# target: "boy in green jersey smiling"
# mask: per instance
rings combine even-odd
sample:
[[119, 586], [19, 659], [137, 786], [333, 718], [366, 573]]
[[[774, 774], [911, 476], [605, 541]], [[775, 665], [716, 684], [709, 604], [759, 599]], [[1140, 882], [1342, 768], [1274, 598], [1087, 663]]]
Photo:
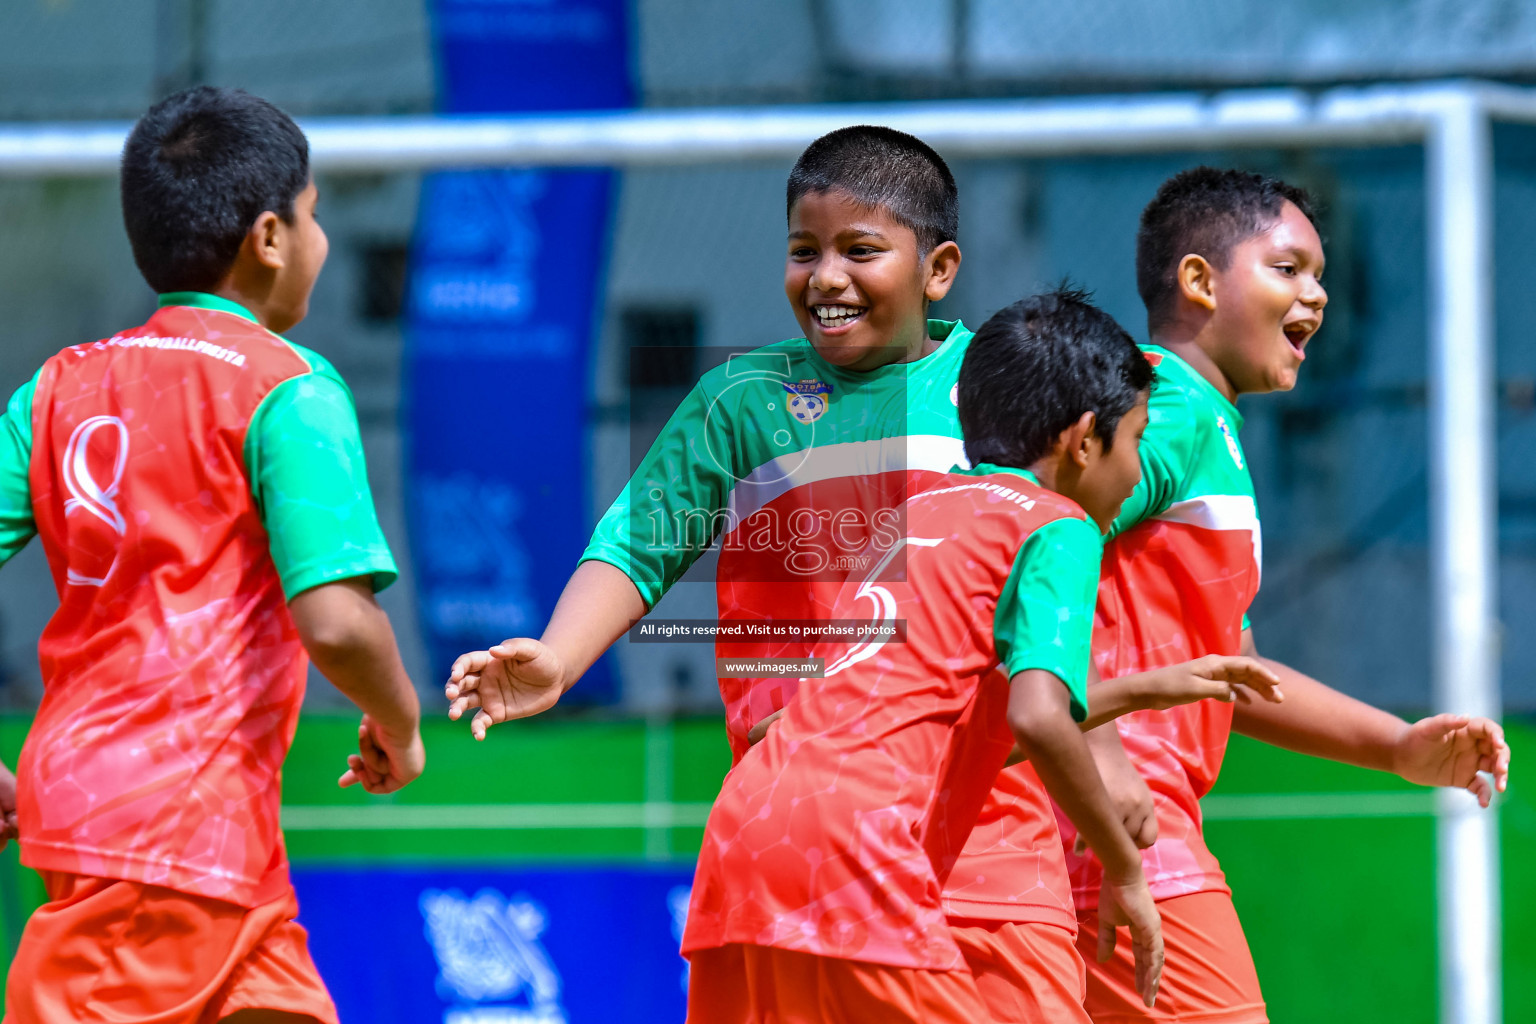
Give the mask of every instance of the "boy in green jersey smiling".
[[[717, 595], [721, 624], [825, 621], [841, 584], [851, 573], [876, 563], [900, 538], [899, 509], [907, 493], [920, 489], [964, 459], [953, 391], [971, 332], [960, 323], [928, 320], [928, 306], [948, 294], [962, 259], [957, 243], [958, 199], [953, 177], [938, 154], [911, 136], [887, 128], [863, 126], [837, 130], [811, 144], [788, 179], [785, 292], [805, 336], [741, 354], [705, 374], [678, 408], [598, 527], [542, 638], [510, 641], [456, 664], [447, 692], [455, 715], [478, 706], [471, 726], [479, 738], [490, 724], [546, 710], [718, 540]], [[721, 678], [731, 744], [739, 757], [752, 725], [783, 707], [780, 679]], [[812, 644], [782, 637], [718, 643], [721, 659], [805, 656]]]

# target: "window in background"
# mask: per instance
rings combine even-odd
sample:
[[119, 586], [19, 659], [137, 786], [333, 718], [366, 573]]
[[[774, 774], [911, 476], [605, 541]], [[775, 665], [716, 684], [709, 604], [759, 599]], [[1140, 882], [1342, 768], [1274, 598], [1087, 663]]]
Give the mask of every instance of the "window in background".
[[634, 306], [621, 311], [619, 322], [625, 349], [629, 358], [629, 414], [631, 467], [638, 463], [670, 416], [698, 378], [701, 317], [696, 307], [659, 307]]
[[378, 323], [398, 320], [403, 313], [407, 286], [408, 246], [402, 242], [376, 242], [362, 245], [359, 255], [358, 314], [365, 322]]

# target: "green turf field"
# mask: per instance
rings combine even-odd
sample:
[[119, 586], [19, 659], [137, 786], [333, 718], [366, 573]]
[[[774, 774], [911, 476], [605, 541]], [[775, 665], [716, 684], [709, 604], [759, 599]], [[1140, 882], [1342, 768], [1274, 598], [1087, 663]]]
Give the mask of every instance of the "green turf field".
[[[716, 719], [662, 723], [549, 721], [500, 727], [478, 746], [463, 727], [439, 720], [427, 723], [428, 773], [392, 799], [334, 787], [356, 733], [353, 718], [309, 717], [302, 723], [285, 771], [285, 817], [291, 858], [298, 863], [538, 861], [686, 860], [697, 850], [704, 814], [729, 761], [722, 728]], [[1208, 838], [1228, 872], [1276, 1022], [1430, 1024], [1436, 1016], [1433, 822], [1424, 792], [1378, 774], [1299, 757], [1235, 737], [1218, 788], [1207, 800]], [[1505, 1019], [1536, 1021], [1536, 876], [1516, 869], [1536, 840], [1536, 788], [1522, 784], [1521, 765], [1536, 763], [1536, 724], [1510, 723], [1514, 781], [1500, 809], [1504, 871]], [[0, 939], [7, 959], [26, 914], [42, 896], [35, 875], [17, 867], [14, 846], [0, 854]], [[26, 719], [0, 719], [0, 753], [11, 765], [24, 735]]]

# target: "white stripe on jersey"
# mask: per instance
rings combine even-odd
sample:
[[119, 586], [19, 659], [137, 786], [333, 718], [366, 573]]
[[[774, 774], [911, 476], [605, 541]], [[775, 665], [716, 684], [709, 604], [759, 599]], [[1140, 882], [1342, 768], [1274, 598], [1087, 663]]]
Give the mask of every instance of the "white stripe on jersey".
[[817, 446], [782, 455], [758, 467], [735, 485], [727, 502], [729, 534], [766, 505], [794, 488], [828, 480], [912, 470], [946, 472], [957, 465], [969, 469], [962, 438], [939, 435], [907, 435]]
[[1261, 530], [1255, 500], [1247, 495], [1209, 495], [1174, 503], [1154, 519], [1161, 521], [1172, 522], [1214, 530], [1246, 530], [1251, 534], [1255, 564], [1262, 576], [1262, 549]]

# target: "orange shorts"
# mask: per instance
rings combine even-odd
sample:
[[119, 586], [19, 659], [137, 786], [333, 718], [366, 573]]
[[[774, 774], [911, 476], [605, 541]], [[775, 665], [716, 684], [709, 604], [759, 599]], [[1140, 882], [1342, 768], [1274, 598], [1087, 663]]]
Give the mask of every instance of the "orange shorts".
[[1090, 1019], [1084, 1008], [1086, 970], [1071, 929], [1053, 924], [950, 919], [951, 931], [965, 958], [992, 1021], [1025, 1024], [1089, 1024]]
[[1155, 1006], [1148, 1010], [1135, 991], [1133, 962], [1128, 932], [1121, 928], [1112, 960], [1105, 964], [1095, 963], [1098, 919], [1097, 911], [1080, 911], [1078, 946], [1088, 969], [1087, 1010], [1095, 1024], [1128, 1024], [1132, 1022], [1197, 1022], [1201, 1024], [1268, 1024], [1268, 1017], [1248, 945], [1229, 893], [1203, 892], [1158, 901], [1165, 947], [1165, 962]]
[[307, 933], [296, 923], [297, 901], [291, 889], [281, 898], [252, 909], [141, 883], [41, 871], [50, 901], [37, 910], [25, 927], [7, 979], [5, 1024], [62, 1024], [66, 1022], [112, 1022], [116, 1024], [210, 1024], [243, 1009], [268, 1009], [308, 1016], [324, 1024], [337, 1024], [336, 1008], [307, 951]]
[[910, 1021], [925, 1024], [967, 1024], [986, 1020], [986, 1010], [967, 970], [938, 971], [886, 966], [755, 945], [731, 944], [689, 953], [690, 967], [687, 1024], [861, 1024]]

